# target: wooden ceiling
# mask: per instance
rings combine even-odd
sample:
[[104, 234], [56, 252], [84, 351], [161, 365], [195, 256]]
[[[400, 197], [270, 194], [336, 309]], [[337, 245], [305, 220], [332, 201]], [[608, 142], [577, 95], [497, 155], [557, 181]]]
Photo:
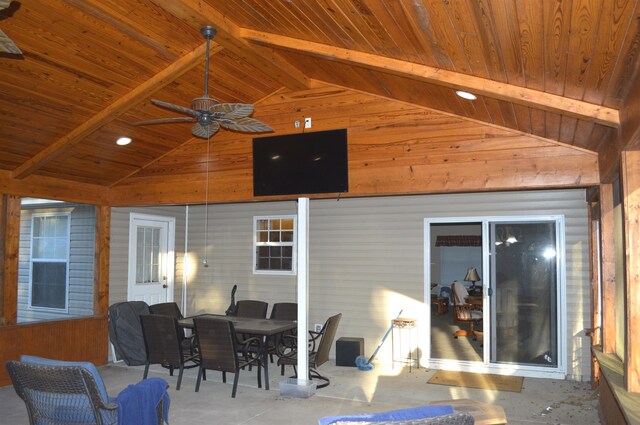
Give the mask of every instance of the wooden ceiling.
[[[198, 29], [211, 24], [218, 30], [214, 43], [208, 94], [222, 102], [257, 103], [255, 117], [259, 118], [260, 101], [284, 90], [304, 90], [323, 82], [436, 110], [530, 134], [596, 153], [620, 128], [619, 110], [638, 65], [640, 0], [433, 0], [271, 0], [18, 0], [0, 14], [0, 27], [24, 53], [20, 56], [0, 53], [0, 168], [18, 180], [34, 175], [114, 187], [192, 140], [189, 123], [135, 127], [133, 122], [176, 115], [149, 103], [154, 98], [186, 106], [204, 92], [204, 41]], [[479, 95], [473, 103], [454, 95], [459, 88]], [[123, 134], [136, 141], [127, 147], [117, 147], [114, 141]]]

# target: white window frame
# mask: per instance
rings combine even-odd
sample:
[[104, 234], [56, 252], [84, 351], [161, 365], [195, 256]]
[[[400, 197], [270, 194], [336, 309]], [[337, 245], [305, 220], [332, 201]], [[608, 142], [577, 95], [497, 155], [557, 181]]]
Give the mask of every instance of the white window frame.
[[[70, 238], [71, 218], [71, 214], [68, 212], [52, 212], [48, 213], [33, 213], [31, 219], [30, 245], [29, 264], [29, 276], [28, 299], [28, 309], [42, 311], [61, 312], [68, 313], [69, 309], [69, 288], [70, 278], [69, 274], [70, 254], [70, 248], [71, 242]], [[33, 265], [34, 261], [33, 252], [34, 244], [33, 240], [34, 236], [34, 223], [36, 218], [47, 217], [52, 217], [55, 216], [67, 216], [67, 232], [66, 236], [67, 244], [66, 260], [64, 261], [66, 264], [65, 301], [65, 306], [63, 309], [51, 307], [36, 306], [32, 305]], [[38, 259], [38, 262], [57, 262], [62, 263], [63, 261], [56, 259]]]
[[[297, 275], [297, 215], [271, 215], [269, 216], [253, 216], [253, 242], [252, 246], [253, 250], [253, 273], [259, 275]], [[260, 246], [292, 246], [292, 270], [265, 270], [257, 269], [257, 248]], [[259, 243], [257, 240], [257, 224], [259, 220], [285, 220], [289, 219], [293, 220], [293, 240], [290, 242], [273, 242]]]

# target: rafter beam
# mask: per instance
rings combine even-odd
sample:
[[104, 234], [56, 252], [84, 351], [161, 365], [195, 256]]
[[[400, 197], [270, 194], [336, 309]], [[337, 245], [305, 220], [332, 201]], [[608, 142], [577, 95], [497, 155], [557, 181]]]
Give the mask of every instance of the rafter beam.
[[303, 90], [310, 88], [310, 78], [272, 49], [264, 46], [257, 46], [239, 37], [243, 29], [229, 21], [225, 15], [201, 0], [185, 0], [181, 1], [169, 0], [151, 0], [158, 6], [193, 27], [198, 29], [205, 25], [213, 25], [217, 31], [214, 41], [247, 63], [263, 72], [270, 77], [287, 88], [293, 90]]
[[185, 55], [157, 74], [132, 90], [112, 104], [108, 106], [76, 128], [42, 150], [18, 167], [12, 171], [12, 177], [18, 179], [24, 178], [45, 165], [52, 160], [66, 152], [93, 132], [112, 121], [143, 100], [195, 67], [204, 60], [206, 49], [206, 43], [203, 43], [191, 52]]
[[251, 42], [266, 46], [289, 50], [304, 54], [349, 64], [458, 90], [464, 90], [475, 94], [561, 114], [615, 128], [620, 126], [619, 110], [539, 91], [482, 78], [368, 53], [288, 37], [275, 34], [246, 29], [242, 29], [239, 36]]

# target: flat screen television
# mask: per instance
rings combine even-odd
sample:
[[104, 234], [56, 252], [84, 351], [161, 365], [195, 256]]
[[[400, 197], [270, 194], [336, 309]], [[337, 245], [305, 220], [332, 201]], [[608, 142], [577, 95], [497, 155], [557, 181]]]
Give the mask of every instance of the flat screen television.
[[286, 135], [262, 137], [253, 139], [253, 164], [254, 196], [262, 196], [348, 192], [348, 163], [347, 130], [343, 129], [324, 131], [300, 133]]

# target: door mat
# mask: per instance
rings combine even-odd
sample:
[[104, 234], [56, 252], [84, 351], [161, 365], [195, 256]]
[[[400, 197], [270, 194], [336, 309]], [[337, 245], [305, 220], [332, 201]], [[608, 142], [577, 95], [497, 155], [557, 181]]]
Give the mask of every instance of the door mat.
[[492, 390], [502, 391], [521, 392], [523, 381], [523, 377], [519, 377], [489, 374], [482, 374], [466, 372], [438, 370], [429, 380], [428, 383], [432, 384], [454, 386]]

